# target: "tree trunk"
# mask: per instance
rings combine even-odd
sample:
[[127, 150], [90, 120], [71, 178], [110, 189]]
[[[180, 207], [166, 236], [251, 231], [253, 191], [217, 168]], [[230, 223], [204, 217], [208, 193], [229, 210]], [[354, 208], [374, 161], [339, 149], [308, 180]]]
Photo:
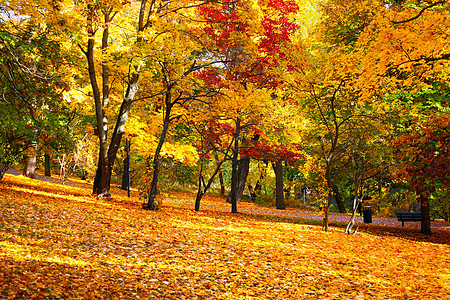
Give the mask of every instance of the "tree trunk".
[[324, 210], [323, 226], [322, 229], [323, 231], [328, 232], [329, 230], [329, 212], [331, 205], [333, 197], [331, 191], [329, 191], [327, 202], [327, 204]]
[[[352, 230], [354, 225], [355, 225], [356, 214], [356, 210], [353, 210], [351, 218], [349, 222], [346, 227], [345, 232], [347, 234], [352, 234]], [[355, 232], [356, 234], [356, 231]]]
[[[329, 111], [325, 112], [319, 101], [319, 97], [317, 97], [313, 91], [314, 99], [317, 105], [322, 120], [324, 124], [332, 124], [330, 127], [327, 125], [329, 133], [329, 143], [324, 143], [324, 137], [318, 136], [320, 142], [321, 154], [323, 160], [326, 166], [326, 171], [325, 178], [327, 183], [328, 197], [324, 213], [323, 224], [323, 230], [328, 231], [329, 210], [331, 206], [333, 198], [333, 191], [334, 183], [332, 179], [332, 168], [334, 159], [338, 152], [339, 146], [340, 128], [350, 117], [343, 120], [338, 120], [340, 119], [336, 113], [336, 103], [340, 88], [344, 85], [345, 81], [341, 80], [335, 88], [333, 94], [329, 99], [330, 103]], [[332, 118], [329, 123], [328, 116]]]
[[4, 160], [0, 158], [0, 180], [2, 180], [4, 175], [9, 168], [9, 163], [6, 162], [8, 161], [4, 161]]
[[[353, 178], [354, 189], [353, 202], [353, 206], [351, 219], [347, 225], [345, 232], [347, 234], [352, 234], [352, 229], [355, 224], [356, 216], [356, 214], [358, 210], [362, 204], [362, 199], [364, 198], [364, 194], [362, 194], [359, 198], [358, 193], [359, 189], [360, 191], [361, 183], [361, 176], [357, 173]], [[356, 234], [358, 227], [353, 233], [354, 234]]]
[[160, 161], [159, 157], [163, 144], [164, 144], [166, 135], [171, 121], [171, 117], [170, 115], [173, 103], [170, 102], [170, 91], [171, 90], [167, 91], [165, 96], [166, 98], [165, 103], [166, 101], [166, 110], [164, 118], [164, 122], [163, 127], [155, 153], [153, 159], [153, 175], [152, 179], [150, 192], [148, 198], [148, 202], [143, 205], [143, 209], [150, 210], [155, 210], [156, 208], [154, 204], [155, 199], [157, 194], [157, 187], [159, 171], [159, 167]]
[[25, 157], [25, 161], [23, 173], [24, 176], [34, 179], [36, 178], [35, 172], [36, 166], [36, 160], [37, 162], [36, 154], [33, 149], [33, 153]]
[[129, 182], [129, 167], [128, 158], [125, 158], [123, 161], [123, 170], [121, 184], [121, 189], [124, 190], [128, 190]]
[[[246, 187], [246, 184], [249, 171], [250, 161], [250, 155], [246, 152], [243, 157], [238, 161], [237, 181], [236, 204], [240, 202], [240, 200]], [[259, 135], [255, 135], [252, 139], [252, 141], [256, 141], [259, 139]], [[231, 201], [231, 191], [230, 194], [227, 198], [227, 202], [230, 203]], [[239, 134], [234, 137], [239, 140], [239, 136], [241, 128], [239, 127]], [[235, 147], [236, 147], [240, 146], [235, 141]], [[240, 126], [240, 121], [238, 118], [239, 122], [239, 126]], [[238, 122], [235, 123], [238, 124]], [[239, 147], [238, 150], [239, 152]]]
[[50, 155], [47, 153], [45, 153], [44, 156], [44, 164], [45, 176], [51, 177], [51, 168]]
[[102, 168], [99, 170], [98, 183], [98, 187], [94, 186], [94, 190], [99, 197], [110, 197], [109, 187], [107, 184], [108, 173], [111, 171], [107, 169], [109, 165], [107, 151], [106, 129], [104, 126], [104, 112], [102, 108], [102, 99], [97, 81], [97, 80], [94, 56], [95, 36], [95, 31], [93, 27], [94, 20], [95, 8], [89, 7], [87, 15], [87, 21], [88, 41], [87, 50], [85, 53], [88, 64], [88, 72], [93, 93], [94, 98], [96, 118], [100, 152], [99, 153], [99, 161], [98, 165]]
[[250, 160], [250, 156], [246, 154], [246, 156], [240, 159], [238, 166], [238, 184], [237, 195], [236, 200], [238, 204], [241, 199], [246, 186], [246, 183], [249, 171]]
[[[200, 170], [198, 178], [198, 185], [197, 194], [195, 202], [195, 211], [199, 211], [201, 199], [204, 193], [204, 191], [202, 188], [203, 183], [204, 181], [203, 177], [202, 173], [203, 174], [204, 156], [205, 154], [202, 153], [201, 158], [200, 166]], [[202, 139], [202, 143], [203, 145], [203, 141]]]
[[325, 159], [326, 165], [326, 172], [325, 176], [327, 184], [328, 192], [328, 196], [326, 205], [324, 209], [323, 227], [322, 229], [327, 232], [329, 228], [328, 224], [329, 220], [329, 211], [332, 204], [333, 196], [333, 188], [334, 184], [332, 180], [330, 159]]
[[[138, 79], [134, 78], [134, 83], [130, 84], [127, 91], [126, 98], [122, 103], [112, 137], [112, 139], [108, 150], [107, 155], [108, 168], [106, 168], [106, 176], [104, 182], [109, 193], [112, 171], [117, 155], [117, 154], [125, 128], [125, 124], [128, 118], [130, 109], [131, 107], [132, 101], [137, 91], [137, 85]], [[99, 161], [96, 174], [94, 181], [93, 192], [99, 194], [100, 186], [102, 180], [103, 174], [102, 161], [99, 157]]]
[[[242, 196], [246, 186], [246, 183], [249, 171], [250, 157], [247, 155], [239, 160], [238, 159], [237, 176], [237, 187], [236, 200], [238, 204]], [[227, 199], [227, 203], [231, 203], [231, 191], [230, 194]]]
[[196, 197], [195, 204], [195, 211], [199, 211], [200, 207], [201, 200], [205, 190], [201, 189], [201, 178], [199, 178], [199, 183]]
[[157, 193], [157, 187], [159, 172], [159, 162], [160, 164], [159, 155], [160, 151], [157, 151], [157, 155], [156, 152], [153, 161], [153, 169], [152, 180], [149, 194], [147, 203], [143, 206], [143, 209], [148, 210], [156, 210], [155, 201], [155, 200]]
[[92, 195], [97, 194], [97, 192], [99, 188], [99, 184], [101, 173], [102, 168], [101, 167], [101, 162], [100, 155], [98, 159], [97, 167], [93, 183], [93, 186]]
[[[222, 170], [220, 168], [218, 173], [219, 177], [219, 180], [221, 191], [220, 190], [220, 195], [223, 196], [225, 195], [225, 186], [223, 176]], [[219, 158], [217, 152], [215, 152], [215, 155], [216, 161], [219, 161]]]
[[240, 126], [240, 120], [238, 117], [235, 122], [236, 126], [236, 128], [234, 138], [234, 145], [232, 161], [231, 187], [230, 195], [230, 199], [232, 207], [231, 213], [237, 213], [237, 204], [238, 182], [238, 164], [239, 146]]
[[281, 210], [285, 209], [284, 195], [283, 184], [283, 164], [282, 160], [279, 160], [272, 164], [275, 173], [276, 181], [276, 208]]
[[219, 175], [218, 173], [220, 186], [221, 187], [220, 191], [220, 195], [223, 196], [225, 195], [225, 186], [224, 182], [223, 173], [222, 171], [219, 171]]
[[[93, 193], [97, 193], [98, 196], [110, 196], [110, 186], [112, 171], [124, 131], [126, 123], [133, 100], [138, 90], [138, 86], [140, 67], [134, 67], [129, 77], [130, 78], [125, 95], [120, 108], [109, 148], [107, 146], [106, 136], [107, 128], [107, 122], [106, 117], [101, 107], [107, 105], [109, 101], [109, 67], [107, 63], [102, 63], [102, 80], [103, 96], [101, 97], [96, 78], [96, 74], [93, 57], [95, 32], [91, 26], [93, 17], [92, 14], [88, 16], [88, 33], [90, 37], [88, 41], [88, 49], [85, 54], [88, 61], [88, 69], [94, 96], [96, 110], [97, 124], [97, 128], [99, 136], [100, 152], [98, 166], [94, 182]], [[144, 19], [140, 17], [145, 13], [147, 2], [143, 1], [141, 4], [139, 22], [137, 30], [137, 43], [142, 42], [142, 37], [139, 33], [145, 30]], [[103, 31], [102, 40], [102, 50], [108, 48], [109, 27], [105, 26]], [[105, 13], [105, 24], [109, 24], [110, 18], [110, 13]]]
[[339, 211], [339, 213], [346, 213], [346, 209], [341, 195], [340, 194], [339, 190], [336, 184], [333, 184], [333, 190], [334, 198], [337, 204]]
[[[356, 214], [358, 210], [359, 204], [360, 206], [360, 201], [362, 201], [362, 199], [360, 200], [357, 194], [358, 193], [356, 189], [353, 202], [353, 207], [351, 219], [347, 225], [345, 232], [347, 234], [352, 234], [352, 232], [353, 226], [354, 228], [356, 218]], [[354, 234], [355, 234], [357, 229], [353, 233]]]
[[130, 195], [129, 196], [130, 182], [130, 161], [129, 146], [129, 141], [127, 138], [125, 147], [126, 153], [126, 158], [124, 159], [123, 164], [124, 168], [122, 176], [122, 182], [121, 189], [123, 190], [127, 190], [128, 192], [128, 198]]
[[430, 214], [430, 203], [429, 198], [426, 197], [422, 195], [419, 196], [420, 199], [421, 205], [421, 233], [428, 235], [432, 235], [431, 231]]
[[129, 116], [129, 113], [133, 99], [138, 89], [137, 82], [138, 84], [138, 77], [134, 78], [132, 83], [129, 84], [124, 101], [122, 102], [114, 129], [112, 136], [110, 145], [108, 151], [109, 171], [107, 180], [108, 188], [111, 180], [112, 171], [117, 155], [118, 150], [120, 147], [121, 142], [125, 129], [125, 125], [127, 120]]
[[[198, 189], [196, 198], [195, 203], [195, 211], [199, 211], [200, 207], [200, 203], [203, 196], [208, 191], [212, 184], [216, 175], [220, 172], [221, 167], [224, 162], [224, 160], [220, 162], [219, 162], [216, 167], [214, 172], [209, 179], [207, 184], [205, 186], [204, 181], [204, 180], [201, 174], [202, 170], [202, 166], [199, 177]], [[202, 190], [202, 182], [204, 187]]]

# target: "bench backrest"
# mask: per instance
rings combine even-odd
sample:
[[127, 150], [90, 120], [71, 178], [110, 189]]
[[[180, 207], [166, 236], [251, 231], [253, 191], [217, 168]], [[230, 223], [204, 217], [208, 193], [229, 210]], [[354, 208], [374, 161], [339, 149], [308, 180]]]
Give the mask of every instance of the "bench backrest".
[[417, 221], [421, 220], [421, 213], [419, 212], [398, 212], [396, 213], [398, 220], [411, 221]]

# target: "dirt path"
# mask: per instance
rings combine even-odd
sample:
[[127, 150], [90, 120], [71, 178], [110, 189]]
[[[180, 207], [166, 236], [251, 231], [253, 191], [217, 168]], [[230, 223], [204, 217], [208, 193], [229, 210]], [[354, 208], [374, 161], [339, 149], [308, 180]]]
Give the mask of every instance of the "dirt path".
[[[239, 203], [238, 212], [246, 214], [253, 214], [303, 219], [322, 220], [322, 213], [289, 208], [285, 210], [277, 210], [273, 208], [262, 207], [249, 203], [243, 202]], [[204, 201], [201, 205], [201, 210], [212, 210], [226, 212], [230, 212], [230, 205], [224, 202], [212, 201]], [[384, 218], [372, 217], [372, 224], [401, 227], [401, 222], [394, 218]], [[331, 213], [329, 217], [330, 222], [348, 222], [350, 219], [350, 215]], [[70, 186], [87, 189], [92, 189], [92, 185], [86, 182], [80, 182], [69, 180], [67, 180], [65, 184]], [[450, 222], [432, 221], [430, 226], [433, 228], [438, 228], [450, 230]], [[59, 178], [49, 177], [37, 174], [35, 179], [39, 180], [60, 184]], [[173, 199], [178, 205], [191, 208], [193, 209], [193, 200], [188, 199], [184, 199], [179, 201]], [[420, 222], [405, 222], [405, 227], [420, 227]], [[21, 175], [21, 171], [10, 169], [6, 174], [17, 176]], [[363, 217], [358, 215], [356, 218], [356, 223], [363, 223]]]

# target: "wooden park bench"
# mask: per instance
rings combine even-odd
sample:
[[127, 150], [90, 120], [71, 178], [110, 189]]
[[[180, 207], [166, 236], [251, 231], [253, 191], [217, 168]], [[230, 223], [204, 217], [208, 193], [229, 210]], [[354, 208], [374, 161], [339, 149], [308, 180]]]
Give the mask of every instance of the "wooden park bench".
[[402, 222], [402, 226], [404, 226], [404, 222], [406, 221], [410, 221], [415, 222], [421, 221], [421, 213], [419, 212], [398, 212], [396, 213], [398, 220]]

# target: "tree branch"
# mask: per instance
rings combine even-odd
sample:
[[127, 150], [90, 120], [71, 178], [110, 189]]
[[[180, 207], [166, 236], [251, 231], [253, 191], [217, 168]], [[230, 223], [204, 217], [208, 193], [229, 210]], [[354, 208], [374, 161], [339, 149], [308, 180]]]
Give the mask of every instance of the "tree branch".
[[440, 4], [443, 4], [447, 1], [443, 0], [431, 4], [421, 9], [419, 13], [415, 16], [409, 19], [400, 21], [390, 21], [394, 24], [398, 24], [410, 22], [415, 20], [419, 18], [423, 13], [426, 10]]

